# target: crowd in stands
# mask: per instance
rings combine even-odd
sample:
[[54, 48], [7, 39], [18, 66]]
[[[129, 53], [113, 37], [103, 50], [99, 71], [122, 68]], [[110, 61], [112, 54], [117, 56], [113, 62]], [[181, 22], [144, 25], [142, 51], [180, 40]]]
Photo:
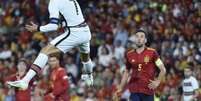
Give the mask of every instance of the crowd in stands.
[[[129, 43], [130, 35], [134, 33], [137, 29], [142, 28], [149, 33], [147, 45], [157, 50], [163, 61], [167, 70], [166, 76], [157, 90], [156, 99], [160, 99], [160, 101], [180, 101], [182, 94], [181, 82], [184, 77], [183, 72], [184, 68], [192, 68], [194, 76], [201, 82], [201, 2], [198, 0], [77, 0], [81, 6], [84, 15], [92, 33], [91, 46], [91, 52], [90, 54], [94, 64], [94, 87], [92, 88], [85, 87], [82, 81], [80, 81], [80, 75], [82, 71], [82, 66], [79, 57], [79, 53], [77, 49], [73, 49], [62, 57], [61, 64], [66, 70], [69, 77], [69, 94], [71, 97], [71, 101], [114, 101], [112, 97], [121, 79], [123, 70], [125, 69], [125, 59], [124, 55], [129, 48]], [[45, 46], [54, 37], [60, 35], [57, 32], [45, 33], [38, 32], [32, 33], [25, 30], [24, 26], [32, 21], [33, 21], [41, 25], [47, 24], [49, 19], [48, 10], [48, 0], [0, 0], [0, 101], [13, 101], [12, 98], [14, 94], [13, 90], [6, 87], [4, 78], [15, 73], [17, 69], [16, 65], [19, 59], [24, 58], [27, 60], [30, 65], [34, 60], [41, 48]], [[34, 82], [34, 86], [32, 88], [32, 93], [33, 101], [43, 101], [43, 92], [48, 84], [49, 69], [45, 69], [42, 77]], [[122, 100], [128, 98], [129, 94], [128, 90], [125, 89], [121, 97]]]

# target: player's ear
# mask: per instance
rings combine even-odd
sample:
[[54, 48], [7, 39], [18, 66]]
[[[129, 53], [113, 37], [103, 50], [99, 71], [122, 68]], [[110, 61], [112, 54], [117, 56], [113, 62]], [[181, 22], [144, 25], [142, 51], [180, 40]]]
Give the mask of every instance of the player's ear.
[[147, 43], [147, 38], [145, 38], [145, 43]]

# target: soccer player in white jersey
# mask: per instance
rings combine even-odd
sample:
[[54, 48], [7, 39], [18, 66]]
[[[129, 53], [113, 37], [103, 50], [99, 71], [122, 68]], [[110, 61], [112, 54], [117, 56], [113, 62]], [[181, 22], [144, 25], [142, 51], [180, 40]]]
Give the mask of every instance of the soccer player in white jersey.
[[59, 16], [62, 14], [64, 18], [66, 23], [65, 30], [65, 32], [51, 41], [48, 45], [42, 48], [42, 49], [35, 60], [31, 66], [31, 67], [27, 74], [21, 80], [15, 81], [10, 81], [6, 84], [23, 89], [27, 88], [30, 81], [34, 76], [40, 73], [42, 69], [46, 64], [48, 60], [48, 56], [52, 54], [60, 53], [61, 52], [65, 53], [69, 51], [71, 49], [77, 46], [80, 50], [80, 56], [83, 64], [84, 72], [81, 78], [85, 81], [86, 85], [90, 86], [93, 85], [92, 67], [92, 63], [89, 55], [90, 49], [90, 45], [91, 33], [89, 28], [85, 21], [80, 7], [77, 1], [75, 0], [50, 0], [48, 7], [49, 12], [50, 16], [50, 20], [49, 23], [43, 26], [39, 26], [33, 22], [32, 21], [30, 25], [26, 25], [25, 28], [29, 31], [33, 32], [38, 31], [45, 32], [54, 31], [58, 29], [59, 19], [60, 21]]
[[195, 77], [192, 76], [192, 70], [190, 68], [186, 68], [185, 70], [184, 68], [184, 72], [185, 78], [182, 83], [183, 93], [183, 101], [195, 101], [195, 99], [196, 99], [198, 95], [198, 91], [197, 91], [199, 87], [198, 81], [197, 81]]

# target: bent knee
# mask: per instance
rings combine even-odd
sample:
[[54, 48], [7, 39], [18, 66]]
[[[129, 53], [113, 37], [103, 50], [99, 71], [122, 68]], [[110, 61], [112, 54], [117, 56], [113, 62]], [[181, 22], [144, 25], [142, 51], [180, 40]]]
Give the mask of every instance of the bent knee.
[[90, 57], [88, 53], [81, 53], [80, 56], [81, 56], [81, 60], [84, 62], [86, 62], [90, 60]]
[[43, 53], [47, 55], [50, 55], [51, 54], [60, 52], [60, 50], [54, 46], [50, 44], [48, 45], [43, 48], [42, 47], [41, 53]]

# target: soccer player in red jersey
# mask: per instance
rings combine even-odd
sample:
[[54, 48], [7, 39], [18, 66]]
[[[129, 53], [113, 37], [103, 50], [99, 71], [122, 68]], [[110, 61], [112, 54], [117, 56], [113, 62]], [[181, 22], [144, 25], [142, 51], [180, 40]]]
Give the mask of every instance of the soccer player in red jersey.
[[[147, 34], [146, 32], [142, 30], [138, 30], [132, 37], [135, 37], [131, 40], [133, 45], [134, 47], [135, 45], [135, 49], [133, 49], [127, 52], [126, 55], [126, 60], [127, 60], [126, 64], [126, 68], [123, 74], [122, 80], [120, 84], [116, 93], [116, 94], [120, 94], [120, 93], [126, 84], [127, 84], [129, 91], [131, 92], [130, 100], [133, 101], [154, 101], [154, 90], [159, 86], [160, 82], [165, 75], [166, 71], [165, 67], [158, 54], [155, 49], [151, 48], [150, 48], [145, 45], [147, 41]], [[157, 66], [159, 68], [160, 72], [158, 77], [156, 77], [155, 78]], [[129, 79], [128, 85], [127, 83], [128, 79]]]
[[[5, 82], [7, 81], [11, 81], [18, 80], [24, 77], [28, 69], [27, 67], [27, 63], [25, 59], [22, 59], [18, 61], [17, 68], [17, 73], [14, 74], [10, 76], [5, 78], [4, 80]], [[15, 100], [18, 101], [31, 101], [31, 87], [31, 86], [27, 88], [29, 89], [24, 90], [17, 88], [15, 88]], [[30, 83], [32, 83], [31, 81]]]
[[69, 86], [68, 79], [65, 69], [60, 66], [59, 60], [59, 56], [55, 56], [57, 55], [53, 56], [50, 56], [49, 60], [48, 62], [52, 70], [50, 74], [50, 86], [45, 95], [45, 101], [69, 101], [70, 99], [68, 94], [68, 90]]

